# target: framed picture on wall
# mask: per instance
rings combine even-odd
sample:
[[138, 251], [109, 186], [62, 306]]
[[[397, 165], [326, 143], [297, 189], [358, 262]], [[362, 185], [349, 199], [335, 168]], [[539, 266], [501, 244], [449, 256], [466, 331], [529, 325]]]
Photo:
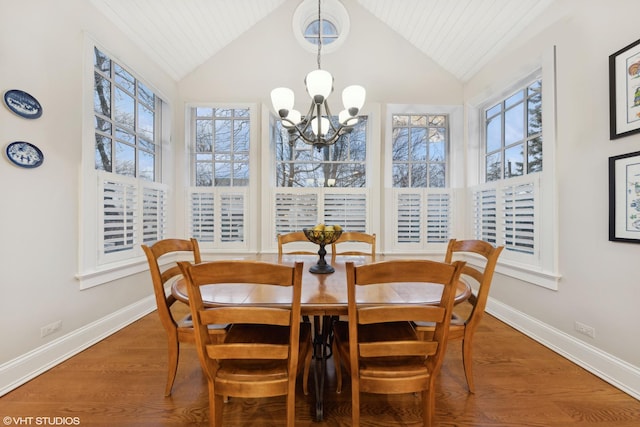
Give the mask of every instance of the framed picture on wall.
[[609, 157], [609, 240], [634, 243], [640, 243], [640, 151], [616, 156]]
[[615, 139], [640, 132], [640, 39], [609, 56], [609, 83], [610, 105], [610, 139]]

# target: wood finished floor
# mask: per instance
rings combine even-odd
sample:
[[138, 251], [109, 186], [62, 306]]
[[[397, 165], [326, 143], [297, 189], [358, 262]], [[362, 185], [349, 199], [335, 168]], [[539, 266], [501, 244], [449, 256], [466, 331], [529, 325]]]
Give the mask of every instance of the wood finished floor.
[[[200, 370], [195, 347], [184, 345], [172, 397], [163, 397], [166, 373], [166, 340], [155, 312], [0, 398], [1, 425], [18, 425], [16, 421], [32, 419], [29, 425], [37, 425], [36, 417], [50, 417], [50, 424], [42, 418], [39, 425], [65, 425], [100, 426], [208, 426], [208, 402], [206, 382]], [[453, 426], [564, 427], [568, 426], [625, 427], [640, 427], [640, 402], [603, 381], [490, 316], [486, 316], [476, 336], [474, 364], [477, 393], [468, 395], [462, 369], [460, 345], [456, 341], [449, 346], [438, 384], [435, 422], [436, 426]], [[391, 396], [362, 395], [362, 426], [421, 426], [419, 399], [413, 395]], [[314, 422], [312, 418], [313, 396], [303, 396], [300, 384], [296, 408], [296, 426], [350, 426], [350, 389], [348, 379], [342, 393], [336, 394], [333, 366], [330, 362], [324, 422]], [[280, 398], [262, 399], [233, 399], [224, 406], [224, 426], [282, 426], [284, 419], [284, 400]]]

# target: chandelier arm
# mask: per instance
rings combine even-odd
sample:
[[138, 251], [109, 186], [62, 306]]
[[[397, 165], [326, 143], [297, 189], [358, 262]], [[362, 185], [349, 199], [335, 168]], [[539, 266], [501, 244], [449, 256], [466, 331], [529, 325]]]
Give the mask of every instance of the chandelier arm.
[[326, 115], [329, 120], [330, 127], [333, 131], [334, 133], [338, 133], [343, 126], [340, 123], [338, 128], [335, 127], [332, 120], [331, 121], [332, 116], [328, 103], [328, 102], [325, 98], [324, 105]]

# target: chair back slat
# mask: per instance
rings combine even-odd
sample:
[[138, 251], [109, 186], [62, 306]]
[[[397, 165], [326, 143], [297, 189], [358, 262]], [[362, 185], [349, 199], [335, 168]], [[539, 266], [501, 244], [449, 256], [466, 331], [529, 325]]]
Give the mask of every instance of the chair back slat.
[[430, 306], [404, 305], [406, 306], [388, 306], [366, 307], [361, 308], [358, 312], [358, 323], [363, 324], [368, 324], [386, 322], [395, 322], [410, 319], [415, 319], [423, 321], [436, 322], [442, 322], [446, 310], [442, 307]]
[[416, 341], [392, 341], [384, 342], [377, 342], [363, 343], [359, 344], [359, 350], [361, 357], [369, 358], [374, 357], [387, 357], [410, 356], [431, 356], [436, 353], [438, 346], [438, 342]]
[[233, 343], [229, 344], [221, 344], [213, 346], [207, 346], [207, 353], [210, 358], [219, 360], [228, 359], [245, 359], [280, 360], [289, 358], [289, 345], [262, 344], [258, 343], [253, 344]]
[[284, 310], [280, 308], [259, 307], [247, 306], [240, 306], [230, 307], [221, 307], [214, 310], [209, 309], [200, 311], [200, 319], [203, 324], [215, 324], [219, 323], [240, 324], [268, 324], [282, 326], [287, 326], [291, 324], [291, 314], [290, 310]]

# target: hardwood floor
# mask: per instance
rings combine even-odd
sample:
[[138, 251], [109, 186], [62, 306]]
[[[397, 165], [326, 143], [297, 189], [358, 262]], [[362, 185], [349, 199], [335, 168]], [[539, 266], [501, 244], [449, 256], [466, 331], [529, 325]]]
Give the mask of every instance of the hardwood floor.
[[[184, 345], [172, 396], [167, 398], [163, 396], [166, 374], [166, 340], [155, 312], [142, 319], [8, 394], [0, 398], [0, 416], [4, 425], [154, 426], [208, 426], [208, 406], [206, 382], [201, 373], [195, 348]], [[476, 336], [474, 362], [477, 394], [468, 394], [460, 360], [460, 345], [456, 341], [449, 346], [438, 386], [435, 420], [437, 426], [517, 426], [564, 427], [569, 426], [628, 427], [640, 425], [640, 402], [603, 381], [490, 316], [485, 316]], [[362, 395], [362, 426], [420, 426], [421, 422], [419, 399], [413, 395], [391, 396]], [[284, 420], [284, 398], [233, 399], [224, 407], [225, 426], [281, 426]], [[311, 414], [314, 396], [304, 396], [300, 384], [296, 410], [297, 426], [350, 426], [350, 387], [347, 379], [342, 394], [336, 394], [333, 367], [330, 363], [324, 422], [313, 422]]]

